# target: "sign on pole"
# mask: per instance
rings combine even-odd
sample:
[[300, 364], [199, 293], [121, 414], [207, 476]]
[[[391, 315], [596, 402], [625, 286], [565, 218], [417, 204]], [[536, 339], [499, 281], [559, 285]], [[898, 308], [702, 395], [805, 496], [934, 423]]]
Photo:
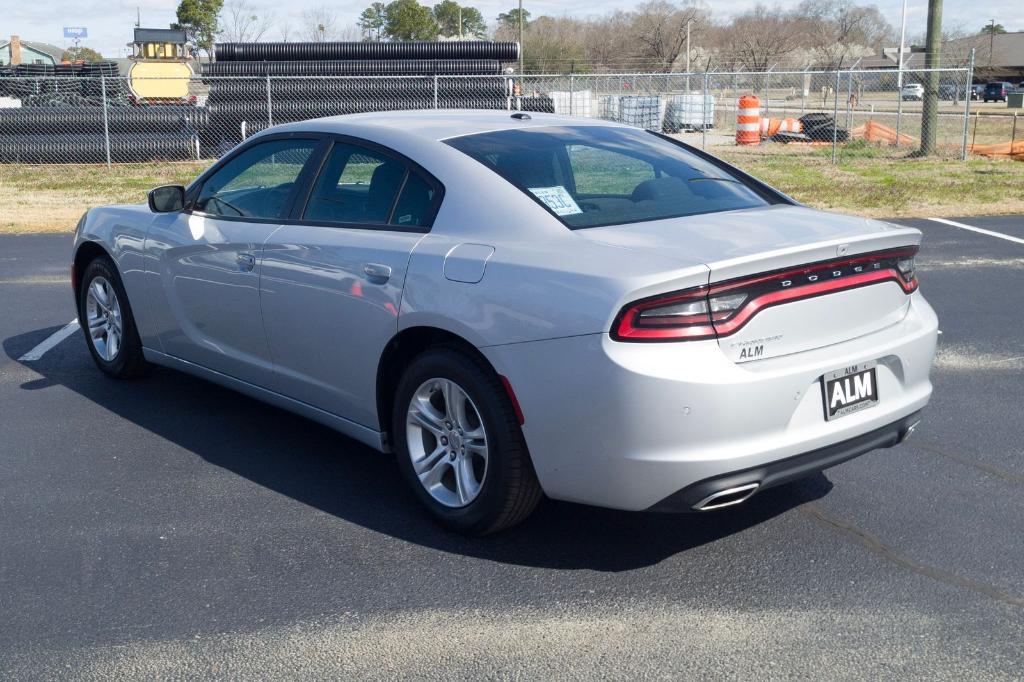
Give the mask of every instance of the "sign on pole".
[[63, 37], [68, 38], [75, 39], [88, 38], [88, 32], [86, 27], [71, 27], [65, 26], [63, 29]]

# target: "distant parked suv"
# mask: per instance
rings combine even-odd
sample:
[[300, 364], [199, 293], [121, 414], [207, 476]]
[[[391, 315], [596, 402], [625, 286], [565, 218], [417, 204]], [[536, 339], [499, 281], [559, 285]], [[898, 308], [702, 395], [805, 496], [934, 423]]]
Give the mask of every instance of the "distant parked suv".
[[980, 100], [984, 93], [985, 89], [985, 85], [981, 84], [973, 84], [970, 91], [972, 100]]
[[908, 84], [903, 86], [900, 93], [901, 95], [901, 99], [905, 101], [910, 100], [923, 100], [924, 89], [923, 85], [918, 83], [914, 83], [912, 84]]
[[1013, 88], [1012, 84], [1008, 82], [991, 82], [986, 84], [983, 96], [984, 102], [995, 101], [1006, 101], [1008, 92]]
[[949, 100], [954, 101], [958, 99], [959, 94], [963, 92], [963, 89], [952, 83], [939, 84], [938, 92], [939, 98], [943, 100]]

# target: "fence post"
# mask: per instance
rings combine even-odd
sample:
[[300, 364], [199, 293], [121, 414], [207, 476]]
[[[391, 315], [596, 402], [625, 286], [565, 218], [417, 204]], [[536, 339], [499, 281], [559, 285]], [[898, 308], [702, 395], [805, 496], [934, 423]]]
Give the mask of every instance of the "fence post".
[[801, 118], [806, 114], [806, 97], [809, 90], [809, 79], [808, 72], [811, 66], [807, 66], [804, 70], [800, 85], [801, 89]]
[[438, 108], [438, 96], [439, 98], [438, 87], [439, 84], [438, 79], [438, 75], [434, 73], [433, 80], [433, 108], [436, 109]]
[[101, 95], [103, 103], [103, 121], [105, 145], [106, 164], [108, 168], [111, 168], [111, 151], [109, 131], [108, 111], [107, 90], [106, 91], [105, 75], [101, 72], [100, 76], [101, 82]]
[[709, 88], [709, 75], [707, 71], [705, 71], [704, 78], [704, 84], [702, 102], [702, 124], [701, 128], [702, 132], [701, 149], [706, 151], [706, 134], [708, 125], [707, 116], [707, 109], [708, 99], [710, 95]]
[[852, 128], [852, 100], [853, 96], [852, 87], [852, 71], [848, 71], [848, 92], [846, 112], [846, 127], [848, 131]]
[[766, 118], [770, 118], [769, 108], [770, 106], [770, 94], [769, 96], [770, 86], [769, 84], [770, 80], [771, 69], [775, 67], [771, 67], [765, 72], [764, 99], [764, 114]]
[[834, 104], [833, 127], [832, 161], [834, 166], [837, 162], [837, 146], [838, 140], [837, 127], [838, 105], [838, 95], [840, 83], [841, 72], [837, 67], [834, 92]]
[[268, 70], [266, 77], [266, 91], [267, 107], [268, 127], [273, 127], [272, 108], [271, 83], [271, 78]]
[[897, 105], [896, 134], [895, 145], [898, 149], [900, 147], [901, 129], [902, 107], [903, 102], [902, 87], [898, 85], [897, 90], [897, 94], [898, 100]]
[[569, 80], [569, 114], [571, 117], [574, 113], [574, 73], [570, 73]]
[[[962, 141], [961, 160], [966, 162], [967, 156], [967, 142], [970, 113], [970, 106], [973, 83], [973, 77], [975, 54], [975, 49], [972, 48], [969, 59], [967, 75], [967, 81], [965, 89], [965, 101], [964, 118], [962, 136]], [[1012, 143], [1011, 145], [1011, 153], [1012, 151]]]

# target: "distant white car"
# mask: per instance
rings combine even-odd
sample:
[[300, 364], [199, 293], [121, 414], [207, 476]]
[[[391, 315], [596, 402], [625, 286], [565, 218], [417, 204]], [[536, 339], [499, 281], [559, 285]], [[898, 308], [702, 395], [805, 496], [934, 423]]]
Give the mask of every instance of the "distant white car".
[[79, 317], [95, 361], [107, 374], [126, 378], [153, 362], [194, 374], [322, 422], [377, 449], [395, 451], [400, 469], [426, 507], [446, 525], [466, 533], [491, 532], [524, 519], [544, 493], [553, 498], [628, 510], [703, 511], [739, 504], [755, 493], [902, 440], [913, 430], [932, 391], [929, 374], [937, 336], [937, 318], [918, 290], [914, 260], [922, 234], [916, 229], [812, 210], [717, 159], [665, 136], [604, 121], [501, 111], [376, 112], [290, 124], [255, 134], [189, 185], [155, 188], [148, 205], [93, 208], [78, 225], [73, 270]]
[[908, 84], [902, 87], [901, 92], [901, 97], [903, 101], [914, 100], [923, 100], [924, 88], [922, 84], [916, 83]]

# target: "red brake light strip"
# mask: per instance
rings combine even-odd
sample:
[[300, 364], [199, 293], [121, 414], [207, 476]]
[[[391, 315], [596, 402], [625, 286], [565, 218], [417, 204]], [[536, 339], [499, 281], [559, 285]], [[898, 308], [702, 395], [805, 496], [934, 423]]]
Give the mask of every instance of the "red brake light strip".
[[[913, 257], [918, 251], [917, 246], [810, 264], [796, 268], [743, 278], [671, 293], [642, 300], [626, 306], [617, 316], [612, 332], [613, 338], [624, 341], [673, 341], [705, 339], [726, 336], [736, 332], [760, 311], [771, 306], [884, 282], [894, 281], [908, 294], [918, 289], [917, 278], [905, 279], [896, 266], [900, 259]], [[681, 301], [708, 300], [725, 293], [735, 293], [748, 292], [748, 298], [733, 312], [709, 314], [706, 321], [670, 326], [663, 322], [644, 325], [640, 315], [644, 311], [660, 308]], [[874, 268], [861, 272], [855, 270], [851, 275], [841, 270], [866, 263], [874, 263]], [[819, 279], [817, 272], [832, 274], [831, 279]], [[793, 283], [796, 277], [807, 277], [807, 282]], [[763, 291], [777, 284], [786, 288]], [[883, 261], [891, 261], [883, 266]]]

